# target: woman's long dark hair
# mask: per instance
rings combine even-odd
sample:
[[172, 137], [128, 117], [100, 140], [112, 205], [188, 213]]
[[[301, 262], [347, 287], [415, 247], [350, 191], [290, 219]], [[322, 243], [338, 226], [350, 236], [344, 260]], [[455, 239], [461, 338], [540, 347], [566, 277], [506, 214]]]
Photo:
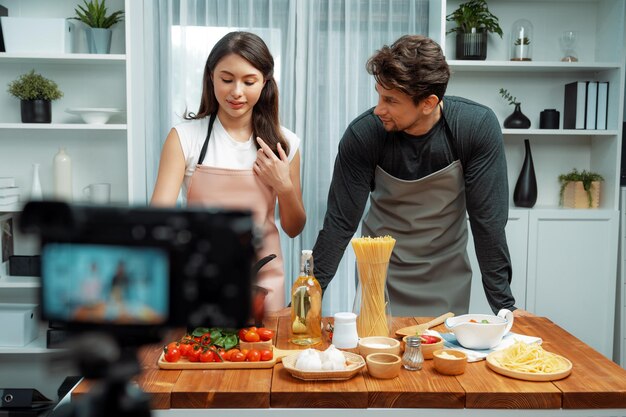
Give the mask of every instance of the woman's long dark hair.
[[281, 133], [278, 112], [279, 105], [278, 98], [278, 88], [273, 76], [274, 66], [274, 60], [267, 46], [260, 37], [252, 33], [240, 31], [236, 31], [227, 34], [217, 42], [210, 53], [206, 62], [203, 78], [203, 88], [200, 106], [196, 114], [185, 114], [185, 119], [200, 119], [217, 112], [219, 107], [214, 91], [214, 84], [211, 76], [218, 62], [227, 55], [236, 54], [243, 58], [260, 71], [263, 76], [265, 83], [258, 101], [255, 105], [252, 112], [252, 128], [255, 147], [260, 148], [255, 138], [260, 136], [278, 156], [277, 146], [279, 142], [288, 156], [289, 152], [289, 145]]

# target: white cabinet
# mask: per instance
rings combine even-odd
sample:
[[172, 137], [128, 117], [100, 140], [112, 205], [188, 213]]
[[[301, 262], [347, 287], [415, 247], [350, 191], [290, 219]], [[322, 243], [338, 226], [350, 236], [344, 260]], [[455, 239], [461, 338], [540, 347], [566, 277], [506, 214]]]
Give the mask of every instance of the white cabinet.
[[606, 356], [612, 359], [616, 288], [617, 244], [619, 224], [618, 213], [612, 210], [545, 210], [537, 211], [529, 210], [529, 241], [526, 303], [528, 310], [538, 315], [547, 317]]
[[[452, 71], [447, 94], [467, 97], [492, 108], [501, 122], [514, 110], [499, 94], [499, 88], [505, 88], [521, 102], [521, 110], [531, 121], [531, 129], [502, 129], [507, 160], [511, 213], [519, 210], [527, 213], [527, 240], [523, 239], [522, 223], [510, 219], [507, 232], [513, 266], [513, 292], [519, 302], [524, 298], [527, 310], [549, 318], [607, 356], [612, 357], [617, 273], [619, 187], [624, 95], [624, 52], [626, 0], [561, 0], [531, 1], [489, 0], [489, 10], [498, 17], [505, 36], [489, 35], [487, 61], [455, 61], [455, 34], [444, 34], [454, 23], [445, 21], [445, 16], [454, 11], [463, 0], [431, 1], [429, 36], [441, 42]], [[564, 85], [574, 81], [609, 81], [608, 130], [563, 130]], [[560, 209], [558, 176], [573, 169], [596, 171], [604, 177], [599, 210]], [[531, 209], [516, 209], [511, 197], [524, 159], [524, 139], [529, 139], [538, 183], [538, 203]], [[528, 20], [534, 25], [532, 61], [509, 61], [510, 35], [514, 22], [521, 17]], [[558, 39], [567, 30], [578, 30], [578, 62], [561, 62], [562, 53]], [[475, 259], [470, 310], [489, 311], [483, 293]], [[539, 115], [543, 109], [557, 109], [560, 113], [560, 129], [539, 130]], [[526, 249], [520, 248], [521, 241], [527, 243]], [[525, 281], [525, 288], [515, 288]], [[468, 247], [473, 253], [473, 242]]]
[[[0, 177], [14, 177], [21, 190], [21, 201], [29, 198], [33, 162], [40, 164], [40, 176], [44, 197], [51, 197], [53, 191], [52, 160], [59, 147], [64, 146], [72, 159], [74, 202], [85, 201], [82, 189], [91, 183], [105, 182], [111, 184], [111, 198], [114, 203], [126, 203], [145, 199], [145, 190], [140, 187], [145, 183], [144, 158], [137, 156], [137, 142], [143, 143], [143, 139], [134, 134], [133, 110], [139, 98], [132, 96], [131, 80], [137, 78], [128, 53], [131, 48], [130, 27], [129, 23], [140, 4], [126, 0], [107, 0], [108, 11], [126, 10], [125, 22], [113, 26], [111, 54], [87, 54], [83, 23], [73, 20], [77, 28], [77, 53], [66, 54], [26, 53], [0, 53], [0, 86], [4, 86], [0, 96]], [[20, 117], [20, 101], [6, 93], [6, 84], [32, 69], [57, 82], [64, 96], [52, 103], [52, 124], [22, 124]], [[17, 0], [4, 0], [3, 4], [13, 17], [42, 17], [65, 18], [75, 16], [74, 9], [80, 2], [76, 0], [61, 0], [51, 3], [44, 0], [23, 1]], [[66, 113], [67, 108], [122, 108], [126, 114], [114, 116], [106, 125], [86, 124], [77, 116]], [[134, 143], [130, 138], [138, 138]]]
[[[512, 266], [512, 275], [511, 290], [515, 298], [517, 308], [526, 309], [526, 268], [528, 237], [528, 210], [511, 209], [506, 227], [507, 240]], [[469, 240], [467, 248], [473, 273], [472, 278], [470, 303], [469, 312], [491, 314], [493, 313], [488, 303], [485, 295], [479, 266], [476, 258], [474, 244], [468, 221]]]

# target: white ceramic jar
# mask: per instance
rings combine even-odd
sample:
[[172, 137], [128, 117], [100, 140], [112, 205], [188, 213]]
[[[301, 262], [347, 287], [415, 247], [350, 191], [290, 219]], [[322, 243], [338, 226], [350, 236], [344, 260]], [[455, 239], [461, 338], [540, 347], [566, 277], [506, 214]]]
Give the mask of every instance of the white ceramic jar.
[[334, 314], [334, 327], [332, 343], [336, 348], [345, 349], [349, 349], [356, 348], [358, 343], [358, 336], [356, 322], [356, 314], [351, 312], [339, 312]]

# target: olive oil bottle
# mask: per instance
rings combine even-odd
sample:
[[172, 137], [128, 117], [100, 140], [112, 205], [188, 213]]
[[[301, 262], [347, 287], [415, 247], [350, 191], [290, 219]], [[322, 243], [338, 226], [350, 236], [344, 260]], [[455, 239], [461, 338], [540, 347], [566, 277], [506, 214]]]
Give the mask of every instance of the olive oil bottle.
[[291, 335], [290, 342], [299, 345], [308, 346], [317, 344], [321, 342], [321, 317], [322, 295], [321, 287], [314, 275], [313, 270], [313, 258], [311, 250], [303, 250], [301, 256], [300, 273], [298, 278], [292, 287], [291, 296]]

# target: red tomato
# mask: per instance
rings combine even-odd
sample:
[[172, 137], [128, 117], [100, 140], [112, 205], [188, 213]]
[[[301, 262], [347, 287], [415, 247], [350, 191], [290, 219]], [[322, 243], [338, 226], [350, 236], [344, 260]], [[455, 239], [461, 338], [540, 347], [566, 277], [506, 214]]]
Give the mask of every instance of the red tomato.
[[244, 355], [244, 356], [248, 356], [247, 355], [249, 351], [249, 349], [241, 349], [241, 353], [245, 354]]
[[267, 341], [271, 340], [274, 336], [274, 331], [270, 329], [264, 328], [258, 328], [257, 332], [259, 336], [261, 341]]
[[199, 361], [199, 357], [202, 352], [202, 347], [198, 344], [194, 344], [188, 353], [187, 358], [190, 362], [197, 362]]
[[202, 362], [214, 362], [215, 360], [215, 354], [211, 349], [207, 349], [202, 351], [202, 352], [199, 356], [199, 361]]
[[179, 349], [181, 353], [181, 356], [186, 357], [187, 357], [189, 353], [192, 348], [193, 345], [194, 344], [189, 341], [185, 341], [180, 344]]
[[243, 328], [239, 330], [238, 335], [239, 340], [244, 340], [245, 342], [245, 334], [246, 334], [248, 330], [247, 328]]
[[246, 356], [246, 360], [250, 362], [256, 362], [260, 360], [261, 354], [259, 350], [255, 349], [251, 349], [247, 354]]
[[233, 348], [227, 351], [222, 355], [223, 359], [227, 361], [231, 361], [231, 357], [233, 353], [240, 352], [239, 349]]
[[245, 361], [246, 357], [246, 355], [241, 352], [234, 352], [230, 357], [230, 361], [235, 362], [241, 362]]
[[258, 333], [255, 331], [249, 330], [245, 335], [244, 337], [246, 342], [256, 342], [260, 341], [260, 337]]
[[181, 355], [180, 351], [177, 347], [168, 345], [164, 349], [164, 359], [168, 362], [178, 362], [179, 359], [180, 361]]
[[265, 349], [260, 351], [260, 360], [263, 361], [267, 361], [272, 360], [273, 356], [273, 352], [272, 351], [268, 349]]
[[420, 337], [423, 344], [431, 344], [439, 342], [439, 338], [436, 337], [431, 335], [421, 335]]
[[200, 342], [201, 345], [206, 346], [210, 345], [211, 340], [210, 335], [208, 332], [201, 337]]

